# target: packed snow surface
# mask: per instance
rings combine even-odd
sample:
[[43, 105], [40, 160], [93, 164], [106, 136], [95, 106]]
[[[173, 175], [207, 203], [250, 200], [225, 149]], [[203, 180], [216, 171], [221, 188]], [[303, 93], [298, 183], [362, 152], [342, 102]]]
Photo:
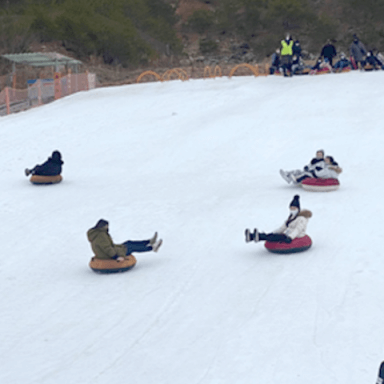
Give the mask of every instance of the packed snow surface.
[[[300, 384], [351, 384], [374, 383], [384, 352], [383, 208], [384, 72], [353, 73], [298, 77], [244, 77], [143, 84], [98, 89], [65, 98], [51, 104], [0, 119], [0, 188], [2, 256], [0, 260], [1, 307], [0, 326], [0, 384]], [[101, 218], [108, 220], [114, 242], [147, 239], [157, 230], [165, 242], [158, 253], [136, 254], [139, 263], [127, 273], [99, 276], [88, 267], [92, 252], [85, 233]], [[301, 198], [301, 206], [314, 212], [307, 227], [314, 246], [307, 252], [286, 256], [269, 254], [261, 243], [244, 243], [244, 228], [274, 231], [288, 216], [288, 205], [297, 192]], [[288, 184], [279, 176], [279, 169], [298, 169], [308, 163], [318, 148], [335, 157], [343, 169], [339, 191], [313, 194]], [[63, 183], [50, 186], [33, 186], [24, 175], [24, 168], [40, 164], [56, 149], [63, 153]]]

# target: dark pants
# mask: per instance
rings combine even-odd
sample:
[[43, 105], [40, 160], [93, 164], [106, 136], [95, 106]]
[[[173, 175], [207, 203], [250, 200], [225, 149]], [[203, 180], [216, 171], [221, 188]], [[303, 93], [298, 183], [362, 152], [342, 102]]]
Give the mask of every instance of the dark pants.
[[259, 236], [259, 240], [273, 242], [284, 242], [288, 243], [291, 242], [289, 238], [285, 234], [281, 234], [269, 233], [271, 234], [260, 233]]
[[318, 178], [313, 170], [307, 172], [312, 175], [311, 177], [309, 174], [305, 174], [302, 176], [296, 179], [296, 182], [299, 183], [306, 179], [307, 178], [313, 177], [314, 178]]
[[126, 254], [126, 255], [130, 255], [133, 252], [147, 252], [152, 250], [152, 247], [149, 240], [145, 240], [143, 241], [127, 241], [122, 244], [126, 246], [127, 249]]
[[[259, 241], [279, 242], [283, 242], [290, 243], [291, 241], [288, 236], [287, 236], [284, 234], [277, 234], [273, 233], [267, 234], [263, 233], [259, 233]], [[252, 233], [250, 233], [250, 241], [253, 241], [254, 239], [254, 234]]]
[[287, 72], [288, 70], [290, 77], [292, 74], [291, 75], [292, 67], [292, 55], [283, 55], [285, 56], [281, 56], [281, 62], [284, 74], [284, 76], [288, 76]]

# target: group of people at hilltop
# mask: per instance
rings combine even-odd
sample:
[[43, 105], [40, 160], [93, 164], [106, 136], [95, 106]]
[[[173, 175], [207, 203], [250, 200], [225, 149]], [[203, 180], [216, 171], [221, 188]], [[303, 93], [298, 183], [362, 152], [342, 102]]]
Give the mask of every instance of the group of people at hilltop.
[[302, 50], [299, 40], [293, 40], [289, 33], [285, 38], [281, 42], [281, 47], [276, 50], [272, 55], [271, 59], [270, 74], [278, 73], [282, 73], [286, 76], [296, 75], [309, 73], [312, 74], [321, 71], [338, 72], [347, 68], [354, 69], [369, 70], [384, 69], [384, 56], [375, 49], [368, 50], [360, 40], [357, 35], [353, 35], [353, 40], [350, 46], [350, 56], [348, 59], [344, 52], [340, 52], [338, 61], [336, 61], [338, 54], [336, 48], [330, 39], [326, 43], [322, 48], [319, 56], [314, 65], [306, 65], [302, 58]]

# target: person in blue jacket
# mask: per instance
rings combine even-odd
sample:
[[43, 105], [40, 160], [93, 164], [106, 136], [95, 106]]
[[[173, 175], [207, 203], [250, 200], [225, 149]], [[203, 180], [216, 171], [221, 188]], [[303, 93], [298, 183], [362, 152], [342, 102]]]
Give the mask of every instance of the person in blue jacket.
[[340, 60], [339, 60], [335, 63], [333, 67], [336, 72], [339, 71], [341, 71], [346, 68], [351, 68], [351, 63], [346, 57], [344, 53], [342, 52], [340, 55]]
[[51, 158], [50, 156], [47, 161], [40, 165], [36, 165], [33, 169], [25, 169], [25, 176], [33, 175], [48, 176], [53, 176], [60, 175], [62, 171], [62, 166], [64, 163], [62, 160], [61, 153], [56, 150], [52, 152]]

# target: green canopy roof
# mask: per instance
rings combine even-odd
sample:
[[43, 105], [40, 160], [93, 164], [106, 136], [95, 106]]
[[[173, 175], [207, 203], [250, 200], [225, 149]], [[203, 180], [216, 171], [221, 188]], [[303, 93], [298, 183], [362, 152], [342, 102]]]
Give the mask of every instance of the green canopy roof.
[[28, 65], [36, 67], [41, 67], [61, 65], [78, 65], [83, 63], [78, 60], [53, 52], [49, 52], [45, 53], [30, 53], [10, 54], [6, 54], [1, 56], [15, 63], [20, 64]]

